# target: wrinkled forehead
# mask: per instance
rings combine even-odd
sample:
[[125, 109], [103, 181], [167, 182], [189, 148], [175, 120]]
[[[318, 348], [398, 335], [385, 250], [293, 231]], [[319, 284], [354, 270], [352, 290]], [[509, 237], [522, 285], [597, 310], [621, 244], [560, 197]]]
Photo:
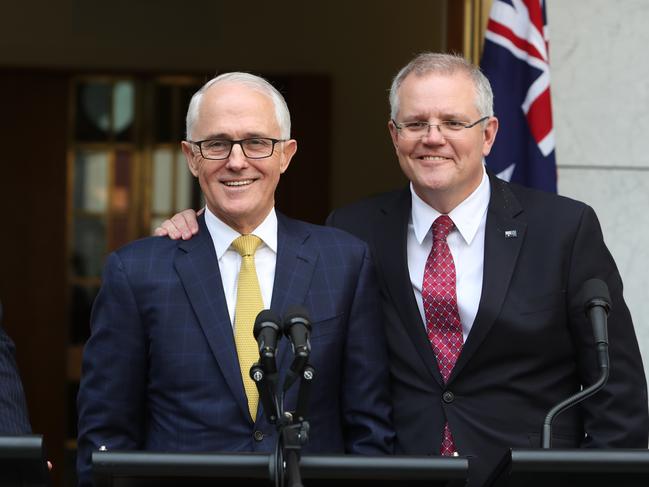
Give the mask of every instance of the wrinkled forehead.
[[198, 108], [198, 114], [194, 130], [204, 136], [211, 136], [216, 132], [226, 134], [231, 132], [264, 135], [275, 135], [279, 128], [275, 113], [273, 101], [269, 95], [261, 90], [242, 83], [223, 82], [214, 85], [205, 91]]
[[416, 72], [410, 73], [403, 81], [399, 89], [399, 116], [450, 116], [455, 114], [473, 117], [478, 115], [476, 87], [472, 79], [466, 73], [459, 71], [447, 73], [429, 72], [420, 74]]

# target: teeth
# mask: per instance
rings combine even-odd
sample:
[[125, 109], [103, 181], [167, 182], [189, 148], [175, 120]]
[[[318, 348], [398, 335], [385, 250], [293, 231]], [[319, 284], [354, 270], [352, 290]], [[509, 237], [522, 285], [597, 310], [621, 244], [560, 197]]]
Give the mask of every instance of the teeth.
[[436, 161], [444, 160], [448, 159], [446, 157], [434, 156], [422, 156], [421, 159], [425, 160]]
[[228, 181], [224, 182], [225, 185], [230, 187], [243, 186], [250, 184], [254, 181], [250, 179], [251, 180], [235, 181]]

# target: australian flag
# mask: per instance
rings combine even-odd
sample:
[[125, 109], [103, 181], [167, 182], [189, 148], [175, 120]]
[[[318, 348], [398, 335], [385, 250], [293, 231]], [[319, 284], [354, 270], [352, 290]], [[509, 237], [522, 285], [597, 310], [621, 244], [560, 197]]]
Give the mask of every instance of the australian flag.
[[494, 0], [486, 31], [481, 68], [490, 81], [494, 92], [494, 108], [500, 124], [495, 144], [486, 160], [487, 165], [503, 179], [551, 192], [557, 192], [557, 175], [555, 157], [555, 143], [551, 107], [547, 25], [544, 0]]

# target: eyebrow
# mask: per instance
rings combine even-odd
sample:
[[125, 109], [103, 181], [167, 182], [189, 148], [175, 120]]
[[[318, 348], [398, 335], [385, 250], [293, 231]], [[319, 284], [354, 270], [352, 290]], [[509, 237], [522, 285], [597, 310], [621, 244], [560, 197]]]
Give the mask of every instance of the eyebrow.
[[[436, 118], [441, 121], [455, 120], [462, 121], [470, 121], [471, 118], [463, 114], [455, 112], [447, 112]], [[431, 119], [427, 117], [422, 115], [415, 115], [404, 118], [404, 122], [417, 121], [427, 121]]]
[[[218, 139], [235, 140], [231, 135], [223, 132], [210, 134], [203, 138], [202, 140]], [[256, 132], [247, 132], [243, 135], [242, 139], [253, 138], [272, 138], [270, 136]]]

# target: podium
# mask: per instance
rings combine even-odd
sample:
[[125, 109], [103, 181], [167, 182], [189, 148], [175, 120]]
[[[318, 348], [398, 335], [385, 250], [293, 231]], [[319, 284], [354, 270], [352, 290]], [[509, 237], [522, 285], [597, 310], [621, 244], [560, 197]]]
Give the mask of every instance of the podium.
[[39, 435], [25, 435], [23, 436], [0, 436], [0, 487], [46, 487], [50, 486], [49, 475], [43, 447], [43, 438]]
[[[166, 453], [144, 452], [93, 452], [92, 462], [95, 487], [200, 487], [204, 486], [253, 487], [270, 486], [274, 467], [274, 456], [268, 454], [246, 453]], [[319, 487], [326, 486], [381, 487], [394, 486], [459, 487], [465, 484], [469, 460], [464, 458], [339, 455], [302, 455], [300, 462], [300, 470], [304, 487]]]
[[649, 487], [649, 450], [616, 449], [606, 450], [582, 449], [563, 450], [559, 449], [537, 450], [511, 449], [505, 455], [494, 471], [490, 482], [486, 483], [490, 487], [613, 487]]

